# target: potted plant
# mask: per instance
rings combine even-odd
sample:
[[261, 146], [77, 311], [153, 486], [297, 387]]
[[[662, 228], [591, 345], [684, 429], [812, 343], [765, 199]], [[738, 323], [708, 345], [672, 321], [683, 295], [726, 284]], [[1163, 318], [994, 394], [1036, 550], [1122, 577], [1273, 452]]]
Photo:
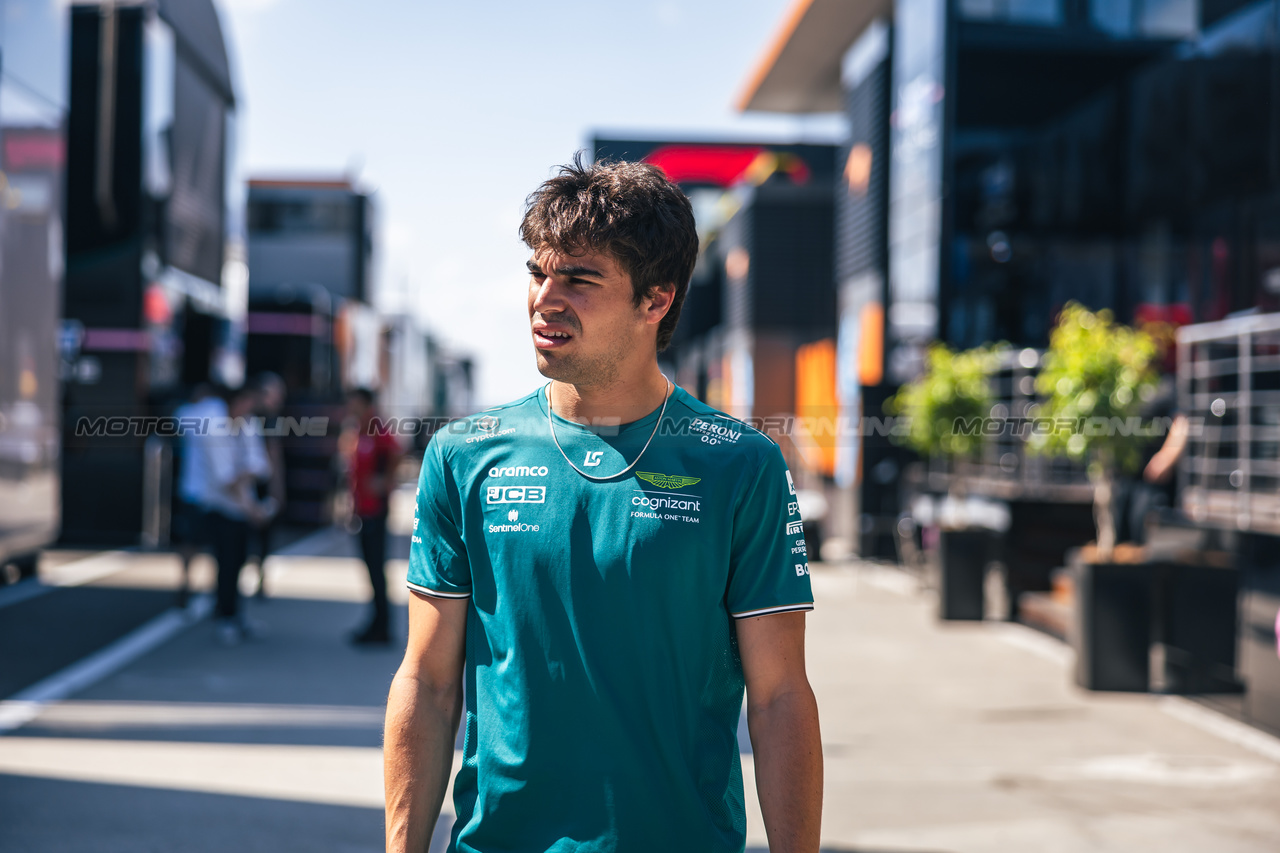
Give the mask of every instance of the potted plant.
[[1149, 661], [1152, 568], [1141, 564], [1137, 550], [1117, 553], [1114, 499], [1117, 477], [1137, 471], [1144, 446], [1152, 440], [1139, 421], [1140, 406], [1155, 394], [1160, 344], [1150, 332], [1117, 324], [1109, 310], [1094, 312], [1072, 301], [1060, 312], [1036, 385], [1045, 402], [1039, 413], [1052, 428], [1034, 431], [1029, 440], [1031, 451], [1066, 456], [1084, 463], [1092, 485], [1096, 540], [1071, 559], [1076, 601], [1073, 641], [1077, 650], [1077, 682], [1090, 689], [1147, 690]]
[[[989, 416], [993, 403], [990, 378], [998, 368], [1003, 345], [995, 345], [956, 352], [939, 343], [928, 349], [922, 374], [904, 385], [885, 405], [887, 413], [905, 418], [905, 429], [894, 431], [900, 441], [926, 459], [941, 458], [951, 463], [947, 494], [954, 506], [965, 496], [968, 464], [981, 452], [984, 440], [982, 425]], [[942, 517], [938, 542], [940, 617], [949, 620], [957, 619], [980, 620], [984, 617], [984, 587], [990, 534], [984, 529], [974, 529], [956, 517]]]
[[1093, 312], [1076, 302], [1068, 302], [1060, 314], [1037, 380], [1037, 389], [1046, 401], [1039, 414], [1053, 422], [1050, 429], [1033, 432], [1029, 440], [1032, 451], [1066, 456], [1084, 463], [1093, 487], [1097, 559], [1111, 560], [1116, 546], [1116, 519], [1112, 508], [1116, 476], [1137, 470], [1144, 445], [1152, 439], [1140, 429], [1133, 429], [1141, 404], [1155, 395], [1160, 345], [1150, 333], [1115, 323], [1110, 310]]

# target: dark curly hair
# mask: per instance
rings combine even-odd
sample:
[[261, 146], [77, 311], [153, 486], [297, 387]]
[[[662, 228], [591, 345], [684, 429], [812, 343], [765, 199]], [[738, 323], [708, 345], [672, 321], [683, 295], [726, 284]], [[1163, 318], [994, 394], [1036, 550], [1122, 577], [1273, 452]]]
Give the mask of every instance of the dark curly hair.
[[612, 160], [583, 165], [583, 152], [577, 153], [572, 164], [561, 166], [557, 175], [545, 182], [526, 199], [526, 210], [520, 226], [520, 238], [535, 252], [545, 248], [568, 255], [602, 251], [613, 257], [631, 278], [634, 304], [638, 305], [656, 290], [668, 286], [674, 287], [674, 298], [657, 331], [657, 349], [662, 352], [671, 342], [697, 258], [699, 245], [691, 204], [683, 192], [654, 165]]

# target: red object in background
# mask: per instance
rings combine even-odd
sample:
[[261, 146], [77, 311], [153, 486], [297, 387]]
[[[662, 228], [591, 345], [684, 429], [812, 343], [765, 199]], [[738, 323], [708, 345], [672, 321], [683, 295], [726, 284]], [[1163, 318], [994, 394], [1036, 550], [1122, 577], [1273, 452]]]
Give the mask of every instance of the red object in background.
[[153, 325], [166, 325], [172, 320], [172, 310], [167, 297], [162, 286], [153, 282], [144, 292], [143, 305], [143, 315], [146, 322]]
[[[1162, 305], [1151, 303], [1140, 303], [1134, 310], [1134, 326], [1140, 326], [1152, 323], [1167, 323], [1175, 329], [1191, 323], [1193, 319], [1190, 306], [1185, 303]], [[1170, 337], [1163, 355], [1161, 368], [1163, 373], [1172, 373], [1176, 370], [1177, 360], [1177, 347], [1176, 338]]]
[[1176, 328], [1189, 324], [1193, 321], [1190, 306], [1185, 303], [1177, 303], [1166, 305], [1162, 305], [1150, 303], [1140, 303], [1136, 308], [1134, 314], [1134, 321], [1136, 325], [1159, 322], [1168, 323]]
[[65, 146], [61, 133], [56, 130], [8, 128], [5, 133], [3, 153], [4, 168], [8, 171], [20, 172], [38, 169], [57, 169], [62, 167], [65, 159]]
[[[803, 184], [809, 180], [810, 170], [804, 160], [797, 155], [786, 152], [776, 152], [760, 146], [705, 145], [688, 144], [660, 146], [645, 157], [644, 161], [661, 169], [671, 181], [680, 184], [710, 184], [724, 188], [731, 187], [750, 177], [754, 168], [763, 173], [754, 180], [758, 183], [776, 170], [785, 173], [796, 183]], [[761, 167], [756, 164], [762, 157], [772, 159]]]
[[374, 477], [385, 479], [391, 477], [390, 462], [400, 449], [396, 441], [388, 432], [371, 431], [365, 426], [358, 438], [354, 456], [351, 462], [351, 486], [355, 513], [359, 516], [369, 517], [378, 515], [387, 511], [388, 501], [386, 491], [375, 487]]
[[671, 145], [657, 148], [645, 157], [645, 161], [662, 169], [670, 180], [677, 183], [712, 184], [722, 187], [729, 187], [740, 181], [748, 168], [765, 149], [753, 146], [693, 145]]

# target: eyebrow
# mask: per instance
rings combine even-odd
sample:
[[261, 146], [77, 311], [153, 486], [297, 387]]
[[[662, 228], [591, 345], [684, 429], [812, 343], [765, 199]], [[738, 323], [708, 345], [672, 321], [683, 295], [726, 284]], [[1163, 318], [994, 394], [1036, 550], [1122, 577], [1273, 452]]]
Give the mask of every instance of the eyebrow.
[[[565, 277], [577, 277], [588, 276], [601, 279], [605, 278], [605, 274], [594, 268], [583, 265], [570, 265], [556, 268], [555, 273], [560, 276]], [[526, 265], [529, 272], [534, 274], [538, 274], [543, 272], [540, 266], [534, 260], [527, 260]]]

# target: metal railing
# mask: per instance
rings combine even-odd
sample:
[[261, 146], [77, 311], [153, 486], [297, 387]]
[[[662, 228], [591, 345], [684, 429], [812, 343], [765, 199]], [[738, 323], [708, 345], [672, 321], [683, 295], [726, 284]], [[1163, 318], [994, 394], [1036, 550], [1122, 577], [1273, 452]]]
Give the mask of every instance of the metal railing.
[[1180, 411], [1189, 419], [1190, 431], [1187, 448], [1178, 470], [1182, 509], [1192, 521], [1202, 524], [1270, 534], [1280, 533], [1280, 314], [1263, 314], [1188, 326], [1178, 329], [1178, 395]]

